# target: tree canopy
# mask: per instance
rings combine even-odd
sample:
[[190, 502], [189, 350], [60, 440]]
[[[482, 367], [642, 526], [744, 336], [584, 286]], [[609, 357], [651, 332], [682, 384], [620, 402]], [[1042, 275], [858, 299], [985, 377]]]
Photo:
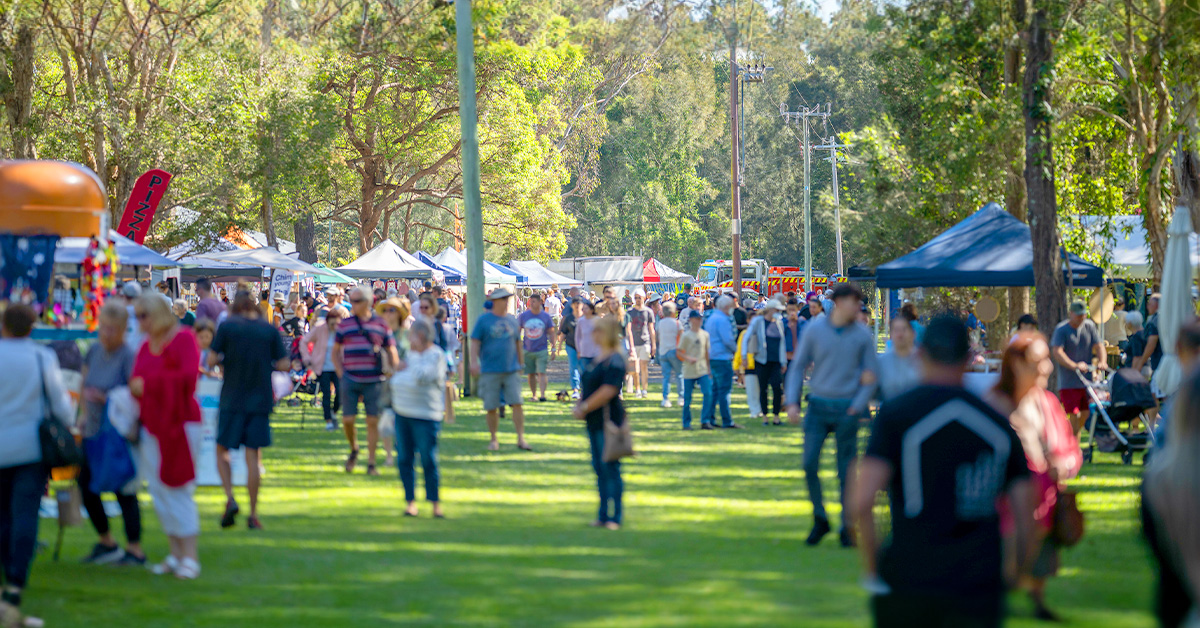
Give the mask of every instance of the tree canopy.
[[[818, 269], [836, 270], [832, 170], [837, 165], [846, 265], [876, 264], [905, 253], [991, 200], [1023, 219], [1051, 193], [1056, 236], [1072, 251], [1106, 265], [1096, 232], [1082, 229], [1081, 215], [1140, 215], [1158, 276], [1171, 208], [1179, 203], [1200, 214], [1200, 127], [1197, 122], [1200, 0], [912, 0], [904, 3], [846, 0], [828, 22], [817, 18], [803, 2], [714, 0], [475, 0], [475, 16], [485, 239], [492, 258], [552, 259], [565, 255], [642, 254], [691, 272], [706, 258], [730, 256], [730, 36], [736, 37], [740, 62], [771, 65], [764, 82], [742, 85], [743, 256], [796, 265], [803, 257], [803, 180], [798, 128], [785, 124], [779, 109], [828, 104], [832, 115], [810, 130], [814, 145], [846, 144], [812, 152], [813, 257]], [[0, 157], [69, 159], [88, 165], [105, 181], [115, 222], [138, 174], [157, 166], [175, 174], [149, 242], [161, 248], [192, 240], [201, 248], [233, 226], [295, 239], [303, 256], [337, 264], [390, 237], [408, 250], [450, 247], [461, 239], [461, 177], [453, 10], [430, 0], [125, 0], [21, 0], [0, 10]]]

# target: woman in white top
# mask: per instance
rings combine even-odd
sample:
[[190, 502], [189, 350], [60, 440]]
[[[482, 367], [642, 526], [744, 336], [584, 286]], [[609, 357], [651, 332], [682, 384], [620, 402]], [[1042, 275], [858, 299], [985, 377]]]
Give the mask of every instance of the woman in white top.
[[39, 425], [44, 417], [56, 419], [66, 427], [74, 422], [67, 392], [60, 373], [58, 360], [54, 352], [35, 343], [30, 337], [36, 314], [28, 305], [13, 303], [4, 311], [0, 355], [5, 356], [0, 362], [0, 491], [5, 497], [0, 503], [0, 525], [6, 532], [0, 540], [7, 546], [3, 552], [3, 591], [0, 595], [0, 624], [19, 625], [22, 621], [19, 609], [37, 544], [39, 504], [46, 485], [47, 471], [42, 464]]
[[679, 337], [683, 330], [675, 314], [674, 303], [664, 302], [662, 306], [662, 318], [655, 324], [655, 332], [658, 342], [657, 353], [662, 372], [662, 396], [661, 407], [670, 408], [672, 404], [669, 399], [672, 379], [680, 379], [677, 396], [682, 398], [682, 363], [676, 355]]
[[427, 501], [432, 504], [434, 518], [444, 518], [439, 498], [439, 472], [437, 456], [437, 442], [444, 411], [444, 391], [447, 369], [445, 352], [434, 343], [435, 329], [428, 319], [422, 318], [413, 322], [408, 331], [410, 344], [408, 353], [399, 370], [392, 377], [390, 381], [393, 408], [396, 415], [396, 433], [399, 473], [404, 488], [407, 505], [405, 516], [416, 517], [418, 512], [415, 502], [415, 455], [419, 453], [423, 468]]

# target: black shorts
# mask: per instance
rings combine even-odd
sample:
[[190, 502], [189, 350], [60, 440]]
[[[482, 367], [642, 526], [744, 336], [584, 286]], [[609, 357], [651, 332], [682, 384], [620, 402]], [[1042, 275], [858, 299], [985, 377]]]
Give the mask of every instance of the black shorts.
[[272, 439], [269, 418], [269, 414], [234, 411], [222, 411], [219, 415], [216, 443], [227, 449], [236, 449], [244, 446], [253, 449], [259, 449], [271, 446]]

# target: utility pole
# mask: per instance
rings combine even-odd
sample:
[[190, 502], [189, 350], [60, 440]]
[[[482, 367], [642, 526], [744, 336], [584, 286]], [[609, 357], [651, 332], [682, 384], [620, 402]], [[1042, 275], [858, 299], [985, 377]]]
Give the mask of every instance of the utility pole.
[[826, 119], [830, 116], [829, 107], [824, 112], [821, 105], [810, 107], [803, 107], [797, 112], [788, 112], [786, 103], [780, 103], [780, 113], [786, 125], [794, 121], [801, 123], [803, 130], [801, 145], [804, 161], [804, 255], [805, 277], [805, 291], [811, 291], [813, 286], [812, 277], [811, 215], [811, 187], [810, 176], [811, 146], [809, 136], [809, 118], [817, 118]]
[[[465, 209], [465, 222], [467, 257], [467, 310], [464, 320], [467, 330], [473, 329], [474, 322], [484, 311], [484, 252], [480, 189], [480, 168], [477, 123], [476, 83], [472, 17], [472, 4], [470, 0], [456, 0], [457, 64], [460, 109], [462, 190]], [[470, 358], [468, 358], [464, 390], [468, 395], [470, 388]]]
[[738, 98], [740, 75], [736, 57], [737, 36], [736, 9], [735, 7], [734, 21], [729, 30], [730, 54], [730, 107], [732, 148], [731, 171], [731, 199], [732, 207], [731, 222], [734, 292], [737, 302], [741, 304], [742, 294], [741, 251], [740, 180], [740, 130], [738, 110]]
[[828, 144], [812, 147], [816, 149], [827, 149], [831, 151], [830, 161], [832, 168], [832, 187], [835, 210], [837, 266], [839, 275], [845, 276], [843, 257], [842, 229], [840, 215], [840, 195], [838, 183], [837, 154], [838, 148], [847, 148], [848, 145], [837, 143], [836, 134], [827, 140]]

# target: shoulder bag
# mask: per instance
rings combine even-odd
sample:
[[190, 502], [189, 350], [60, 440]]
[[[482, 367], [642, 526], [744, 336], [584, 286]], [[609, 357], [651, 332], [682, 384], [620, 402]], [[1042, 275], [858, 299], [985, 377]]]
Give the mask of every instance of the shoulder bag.
[[54, 417], [46, 386], [45, 370], [40, 357], [35, 355], [38, 363], [41, 382], [41, 390], [43, 405], [43, 416], [39, 424], [38, 433], [42, 457], [42, 465], [48, 469], [76, 466], [82, 463], [83, 456], [73, 434], [67, 426]]
[[636, 456], [633, 446], [633, 441], [630, 419], [628, 415], [621, 425], [615, 424], [611, 418], [610, 404], [606, 404], [603, 411], [604, 446], [602, 456], [603, 462], [607, 463], [616, 462], [623, 458]]
[[1077, 494], [1073, 491], [1060, 491], [1057, 496], [1057, 500], [1054, 509], [1050, 536], [1057, 545], [1064, 547], [1071, 547], [1079, 543], [1085, 532], [1085, 517], [1078, 507]]
[[368, 340], [372, 347], [372, 351], [375, 361], [376, 369], [382, 373], [387, 374], [391, 369], [386, 367], [383, 358], [381, 346], [382, 342], [377, 344], [373, 336], [364, 327], [359, 317], [355, 314], [351, 313], [351, 318], [353, 318], [358, 328], [359, 333]]

